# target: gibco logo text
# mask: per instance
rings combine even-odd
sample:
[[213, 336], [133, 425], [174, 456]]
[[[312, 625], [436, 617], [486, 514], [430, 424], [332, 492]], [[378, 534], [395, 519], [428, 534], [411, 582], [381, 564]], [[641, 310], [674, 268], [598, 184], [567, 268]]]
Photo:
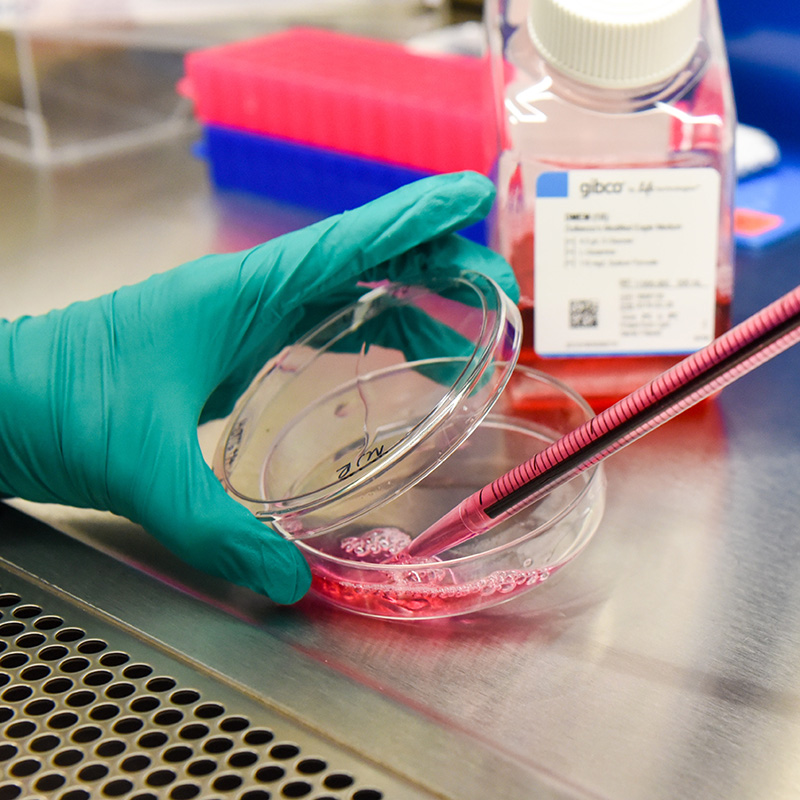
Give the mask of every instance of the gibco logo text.
[[597, 179], [581, 183], [579, 188], [582, 196], [585, 198], [593, 194], [617, 194], [623, 192], [624, 182], [608, 182], [604, 183]]

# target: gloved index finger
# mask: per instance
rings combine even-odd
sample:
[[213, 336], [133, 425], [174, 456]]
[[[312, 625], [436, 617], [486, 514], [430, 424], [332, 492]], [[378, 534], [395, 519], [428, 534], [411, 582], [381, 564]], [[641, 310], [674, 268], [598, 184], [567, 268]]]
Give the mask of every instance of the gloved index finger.
[[270, 301], [288, 302], [295, 306], [299, 300], [316, 296], [328, 286], [350, 283], [375, 266], [395, 258], [423, 243], [463, 228], [485, 217], [493, 203], [494, 189], [489, 179], [477, 173], [464, 172], [434, 176], [405, 186], [365, 205], [287, 235], [251, 251], [244, 266], [256, 274], [260, 271], [262, 254], [273, 264], [276, 256], [286, 267], [282, 269], [270, 269]]

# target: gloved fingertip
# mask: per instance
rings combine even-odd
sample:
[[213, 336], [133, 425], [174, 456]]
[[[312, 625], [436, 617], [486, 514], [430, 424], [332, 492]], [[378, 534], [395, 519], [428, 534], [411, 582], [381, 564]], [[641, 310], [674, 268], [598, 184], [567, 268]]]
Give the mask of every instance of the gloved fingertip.
[[418, 188], [428, 188], [442, 199], [447, 206], [452, 206], [460, 219], [458, 224], [466, 226], [486, 217], [490, 210], [495, 197], [495, 187], [491, 180], [482, 174], [472, 171], [461, 171], [434, 176], [418, 182]]
[[280, 539], [277, 535], [266, 532], [275, 538], [262, 551], [262, 568], [257, 579], [260, 583], [251, 587], [264, 594], [278, 604], [287, 605], [297, 602], [307, 593], [311, 584], [311, 575], [310, 568], [297, 547], [290, 542]]
[[483, 174], [473, 171], [465, 171], [450, 173], [446, 175], [459, 190], [467, 193], [474, 194], [476, 198], [483, 199], [487, 199], [491, 202], [495, 196], [495, 187], [492, 181]]

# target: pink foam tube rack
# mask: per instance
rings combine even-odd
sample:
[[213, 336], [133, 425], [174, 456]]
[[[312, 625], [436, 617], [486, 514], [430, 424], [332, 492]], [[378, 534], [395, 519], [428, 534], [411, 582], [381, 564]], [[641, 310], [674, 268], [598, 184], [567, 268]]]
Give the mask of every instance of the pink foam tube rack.
[[487, 175], [495, 154], [496, 128], [486, 62], [482, 58], [454, 55], [434, 55], [415, 52], [401, 44], [321, 29], [298, 27], [249, 40], [194, 51], [185, 58], [185, 77], [178, 88], [193, 100], [197, 117], [203, 122], [437, 173], [474, 169]]

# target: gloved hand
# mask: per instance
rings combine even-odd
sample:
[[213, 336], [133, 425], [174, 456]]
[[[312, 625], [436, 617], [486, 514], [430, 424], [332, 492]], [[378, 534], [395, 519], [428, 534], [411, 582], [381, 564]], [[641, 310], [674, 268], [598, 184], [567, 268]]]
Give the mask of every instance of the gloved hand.
[[445, 267], [454, 264], [488, 273], [513, 297], [517, 290], [509, 267], [498, 255], [451, 233], [486, 216], [494, 196], [490, 181], [475, 173], [462, 173], [425, 179], [363, 206], [239, 253], [208, 256], [102, 297], [40, 316], [0, 322], [0, 494], [115, 512], [138, 523], [190, 564], [288, 604], [302, 597], [310, 584], [310, 573], [300, 551], [227, 496], [202, 457], [197, 437], [197, 423], [226, 414], [266, 360], [315, 324], [356, 281], [398, 277], [410, 269]]

